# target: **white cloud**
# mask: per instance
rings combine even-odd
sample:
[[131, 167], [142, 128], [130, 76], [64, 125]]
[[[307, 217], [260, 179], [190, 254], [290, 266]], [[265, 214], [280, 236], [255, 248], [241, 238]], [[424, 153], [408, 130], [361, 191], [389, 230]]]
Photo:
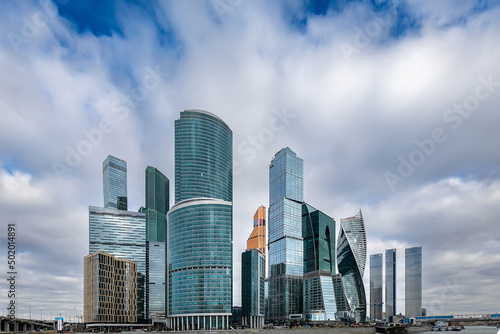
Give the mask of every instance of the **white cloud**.
[[[407, 2], [407, 9], [421, 21], [420, 33], [394, 39], [388, 37], [389, 25], [347, 63], [339, 45], [354, 42], [357, 28], [361, 29], [377, 15], [363, 5], [348, 6], [345, 11], [309, 17], [303, 31], [291, 26], [280, 4], [243, 2], [220, 18], [209, 1], [204, 6], [174, 2], [155, 4], [155, 18], [164, 30], [163, 35], [143, 10], [120, 2], [116, 14], [123, 27], [123, 35], [93, 37], [92, 33], [78, 34], [72, 23], [56, 15], [16, 54], [7, 39], [0, 46], [0, 112], [0, 150], [2, 166], [0, 173], [0, 209], [5, 220], [18, 220], [23, 242], [26, 277], [43, 277], [43, 286], [31, 281], [29, 305], [46, 305], [52, 290], [57, 292], [64, 308], [81, 313], [81, 261], [87, 251], [88, 205], [102, 205], [101, 163], [109, 153], [128, 161], [129, 203], [131, 211], [143, 204], [145, 166], [153, 165], [169, 176], [173, 190], [173, 123], [182, 109], [197, 108], [207, 109], [224, 119], [234, 132], [234, 156], [242, 171], [234, 177], [234, 303], [239, 305], [239, 261], [252, 225], [252, 216], [259, 205], [268, 203], [268, 165], [275, 152], [288, 145], [305, 161], [305, 201], [337, 219], [355, 214], [362, 207], [367, 226], [369, 254], [397, 246], [399, 289], [403, 289], [404, 249], [410, 242], [424, 246], [424, 307], [448, 289], [442, 279], [465, 272], [457, 286], [466, 291], [473, 285], [468, 274], [479, 270], [482, 287], [471, 290], [481, 298], [464, 293], [470, 304], [458, 302], [441, 304], [439, 314], [465, 311], [492, 312], [495, 284], [490, 278], [496, 273], [498, 242], [494, 239], [499, 195], [499, 162], [496, 143], [500, 93], [497, 88], [456, 130], [442, 118], [447, 110], [474, 93], [481, 77], [500, 81], [498, 58], [500, 54], [498, 8], [471, 14], [470, 2]], [[387, 171], [397, 173], [399, 155], [407, 159], [417, 147], [414, 141], [428, 138], [435, 128], [443, 128], [448, 139], [392, 191], [383, 175]], [[114, 130], [106, 134], [60, 181], [54, 173], [52, 162], [67, 164], [67, 147], [74, 150], [88, 139], [83, 133], [97, 128], [107, 117], [114, 123]], [[141, 85], [150, 67], [170, 74], [121, 120], [113, 107], [120, 96], [133, 94]], [[0, 30], [21, 33], [23, 16], [30, 18], [41, 8], [35, 5], [2, 4]], [[269, 140], [259, 140], [275, 113], [285, 110], [293, 115]], [[442, 26], [466, 14], [466, 21], [446, 29]], [[398, 311], [404, 312], [403, 293], [398, 294]], [[244, 149], [252, 148], [251, 139], [258, 140], [251, 156]], [[167, 34], [175, 36], [175, 48], [169, 44]], [[300, 5], [294, 2], [290, 10], [300, 11]], [[459, 14], [449, 14], [451, 5]], [[67, 300], [64, 294], [78, 296]]]

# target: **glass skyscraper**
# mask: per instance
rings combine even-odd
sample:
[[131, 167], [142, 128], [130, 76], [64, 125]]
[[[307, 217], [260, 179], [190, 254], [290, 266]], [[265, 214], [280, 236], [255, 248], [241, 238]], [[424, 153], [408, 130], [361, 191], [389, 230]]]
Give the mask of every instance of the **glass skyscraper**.
[[[169, 179], [162, 173], [156, 168], [151, 166], [147, 166], [145, 173], [145, 208], [156, 210], [165, 216], [169, 209]], [[158, 233], [158, 237], [165, 238], [165, 231], [162, 233]]]
[[242, 284], [241, 288], [242, 310], [242, 325], [252, 328], [261, 328], [264, 326], [265, 306], [265, 256], [259, 249], [249, 249], [242, 253], [242, 259], [241, 280]]
[[264, 254], [266, 254], [266, 209], [264, 206], [260, 206], [254, 215], [253, 224], [253, 230], [250, 236], [247, 241], [247, 249], [258, 249]]
[[352, 217], [341, 219], [340, 224], [340, 230], [337, 245], [337, 259], [339, 272], [342, 276], [342, 282], [345, 294], [350, 310], [354, 315], [356, 322], [362, 322], [366, 321], [366, 296], [363, 282], [363, 278], [366, 262], [366, 235], [361, 209], [358, 214]]
[[103, 167], [103, 183], [104, 205], [105, 208], [112, 208], [126, 211], [128, 206], [127, 202], [127, 163], [123, 160], [110, 155], [104, 160], [102, 167]]
[[165, 242], [161, 242], [147, 241], [146, 258], [147, 264], [146, 287], [146, 297], [147, 315], [148, 319], [165, 319], [166, 283], [165, 285], [166, 277], [166, 253]]
[[119, 259], [124, 259], [137, 262], [137, 320], [146, 319], [145, 296], [146, 258], [146, 216], [142, 213], [89, 206], [89, 254], [100, 252], [112, 255]]
[[233, 167], [232, 152], [232, 132], [225, 122], [215, 115], [203, 110], [184, 110], [175, 122], [175, 204], [167, 214], [168, 301], [168, 312], [167, 325], [176, 330], [228, 329], [232, 310], [232, 190]]
[[350, 308], [347, 301], [344, 291], [342, 280], [342, 274], [338, 273], [332, 276], [334, 288], [336, 305], [337, 307], [336, 320], [341, 320], [350, 319]]
[[372, 320], [382, 320], [382, 299], [383, 279], [382, 275], [383, 271], [383, 262], [382, 253], [370, 255], [370, 316]]
[[385, 251], [385, 280], [386, 284], [385, 289], [385, 303], [386, 315], [387, 321], [393, 322], [390, 318], [396, 315], [396, 249], [389, 249]]
[[145, 199], [146, 207], [141, 207], [139, 211], [146, 214], [146, 286], [146, 314], [148, 319], [165, 319], [166, 311], [165, 303], [166, 299], [166, 215], [169, 208], [169, 179], [156, 168], [148, 166], [145, 171]]
[[421, 316], [422, 310], [422, 247], [414, 247], [405, 249], [405, 317], [412, 317]]
[[314, 321], [321, 320], [335, 320], [337, 309], [334, 287], [334, 282], [331, 276], [336, 274], [335, 224], [335, 220], [318, 210], [308, 204], [304, 203], [302, 206], [302, 233], [304, 245], [303, 253], [304, 259], [303, 311], [305, 319]]
[[288, 147], [279, 151], [273, 158], [269, 167], [270, 197], [268, 230], [269, 234], [269, 321], [285, 321], [289, 319], [298, 319], [302, 318], [303, 259], [302, 216], [303, 188], [303, 161]]

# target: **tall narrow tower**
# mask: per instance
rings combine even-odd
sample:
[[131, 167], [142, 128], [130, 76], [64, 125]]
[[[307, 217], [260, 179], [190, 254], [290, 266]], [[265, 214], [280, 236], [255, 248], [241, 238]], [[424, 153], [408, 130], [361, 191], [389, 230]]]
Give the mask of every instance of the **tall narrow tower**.
[[412, 317], [421, 316], [422, 310], [422, 247], [414, 247], [405, 249], [405, 317]]
[[396, 249], [389, 249], [385, 251], [385, 266], [386, 270], [385, 279], [386, 284], [385, 297], [385, 301], [386, 317], [388, 321], [393, 322], [390, 318], [396, 315]]
[[104, 207], [107, 208], [117, 209], [126, 211], [128, 207], [127, 200], [127, 165], [126, 161], [110, 155], [103, 161], [103, 183]]
[[279, 151], [273, 158], [269, 167], [270, 196], [269, 215], [269, 278], [268, 282], [269, 302], [269, 320], [279, 320], [298, 319], [302, 318], [303, 250], [302, 225], [303, 179], [303, 161], [288, 147]]
[[382, 297], [383, 279], [382, 274], [383, 270], [383, 264], [382, 253], [370, 255], [370, 316], [372, 320], [382, 320]]
[[165, 319], [166, 313], [166, 220], [165, 216], [169, 208], [169, 179], [162, 173], [158, 169], [148, 165], [145, 171], [145, 203], [146, 207], [141, 207], [139, 211], [146, 214], [146, 264], [147, 268], [146, 277], [146, 301], [146, 317], [149, 319]]
[[266, 240], [266, 207], [260, 206], [254, 215], [253, 220], [253, 230], [247, 241], [247, 249], [242, 255], [241, 287], [242, 301], [242, 325], [252, 328], [262, 328], [264, 325], [265, 301], [265, 262]]
[[201, 110], [184, 110], [175, 122], [175, 204], [167, 214], [168, 272], [168, 312], [167, 325], [176, 330], [205, 330], [228, 329], [232, 310], [232, 245], [233, 239], [232, 196], [233, 188], [232, 131], [223, 120], [211, 113]]

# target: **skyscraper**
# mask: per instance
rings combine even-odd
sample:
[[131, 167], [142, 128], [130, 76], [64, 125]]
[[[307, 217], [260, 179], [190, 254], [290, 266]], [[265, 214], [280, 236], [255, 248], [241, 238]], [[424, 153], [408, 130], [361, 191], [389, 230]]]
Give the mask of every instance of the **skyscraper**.
[[[168, 212], [169, 208], [169, 179], [162, 173], [156, 168], [151, 166], [147, 166], [145, 173], [145, 208], [156, 210], [164, 215]], [[163, 233], [160, 235], [164, 238], [165, 234]]]
[[262, 328], [264, 324], [265, 310], [265, 265], [266, 235], [266, 207], [260, 206], [254, 215], [253, 220], [253, 229], [247, 241], [247, 250], [242, 255], [242, 269], [241, 273], [242, 291], [242, 325], [252, 328]]
[[382, 253], [370, 255], [370, 318], [373, 320], [382, 320], [382, 298], [383, 280], [382, 276], [383, 268], [383, 264]]
[[132, 261], [116, 258], [115, 256], [100, 252], [97, 252], [84, 257], [84, 323], [135, 323], [137, 320], [137, 264]]
[[266, 252], [266, 209], [264, 206], [260, 206], [254, 215], [253, 224], [253, 230], [247, 241], [247, 249], [259, 249], [264, 255]]
[[414, 247], [405, 249], [405, 317], [412, 317], [421, 316], [422, 310], [422, 247]]
[[306, 320], [318, 321], [335, 320], [335, 315], [337, 308], [332, 275], [336, 275], [335, 220], [322, 212], [305, 203], [302, 206], [302, 235], [304, 240], [303, 257], [304, 255], [303, 302], [303, 312]]
[[184, 110], [175, 122], [175, 204], [167, 214], [168, 271], [168, 310], [167, 326], [179, 330], [228, 329], [232, 309], [232, 180], [233, 176], [232, 149], [232, 132], [222, 119], [206, 111], [200, 110]]
[[242, 324], [251, 328], [261, 328], [264, 326], [265, 306], [265, 288], [264, 284], [265, 276], [265, 256], [260, 250], [255, 248], [253, 249], [249, 249], [242, 253], [242, 265], [241, 278], [242, 284], [241, 288], [242, 310]]
[[366, 296], [362, 277], [363, 278], [366, 262], [366, 235], [361, 209], [358, 214], [352, 217], [341, 219], [340, 224], [340, 230], [337, 245], [337, 259], [339, 272], [342, 276], [342, 282], [345, 294], [350, 310], [354, 315], [356, 322], [362, 322], [366, 321]]
[[126, 211], [128, 207], [127, 192], [127, 165], [126, 161], [110, 155], [103, 161], [103, 183], [104, 205], [105, 208], [112, 208]]
[[392, 322], [392, 319], [390, 317], [396, 316], [396, 249], [389, 249], [385, 251], [385, 267], [386, 271], [385, 280], [386, 283], [385, 288], [385, 301], [386, 317], [388, 321]]
[[148, 319], [165, 319], [166, 309], [165, 303], [166, 299], [166, 244], [165, 240], [166, 230], [166, 214], [169, 208], [169, 179], [156, 168], [148, 166], [145, 171], [145, 199], [146, 207], [141, 207], [139, 211], [146, 214], [146, 280], [145, 289], [146, 315]]
[[303, 189], [303, 161], [288, 147], [279, 151], [273, 158], [269, 167], [270, 197], [268, 231], [269, 229], [269, 278], [268, 282], [269, 302], [269, 320], [284, 321], [290, 319], [300, 319], [302, 314], [303, 262], [302, 215]]
[[336, 320], [350, 319], [350, 313], [351, 315], [350, 309], [344, 290], [342, 282], [342, 275], [338, 273], [332, 276], [333, 283], [335, 295], [336, 307], [337, 307]]
[[141, 320], [146, 318], [145, 299], [146, 257], [146, 226], [145, 215], [141, 213], [89, 206], [89, 254], [100, 252], [112, 255], [119, 259], [123, 259], [134, 261], [137, 265], [137, 318]]

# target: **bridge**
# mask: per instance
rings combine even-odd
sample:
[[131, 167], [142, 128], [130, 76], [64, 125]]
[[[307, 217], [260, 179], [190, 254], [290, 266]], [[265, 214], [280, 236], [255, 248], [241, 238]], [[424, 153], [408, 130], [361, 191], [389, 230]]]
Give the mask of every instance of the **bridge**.
[[55, 320], [53, 321], [30, 319], [19, 319], [21, 318], [12, 319], [6, 316], [0, 316], [0, 331], [3, 332], [31, 331], [38, 330], [56, 330], [56, 325]]

